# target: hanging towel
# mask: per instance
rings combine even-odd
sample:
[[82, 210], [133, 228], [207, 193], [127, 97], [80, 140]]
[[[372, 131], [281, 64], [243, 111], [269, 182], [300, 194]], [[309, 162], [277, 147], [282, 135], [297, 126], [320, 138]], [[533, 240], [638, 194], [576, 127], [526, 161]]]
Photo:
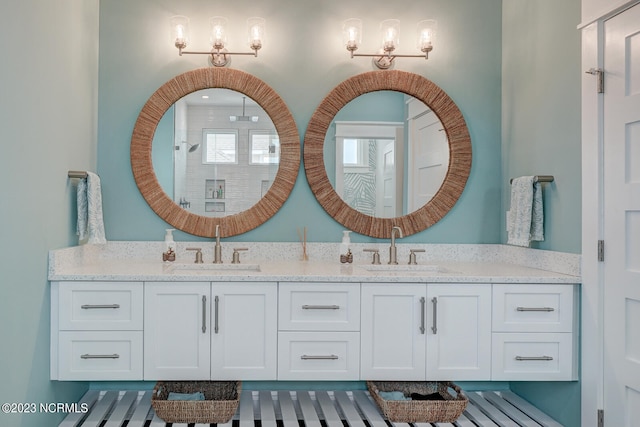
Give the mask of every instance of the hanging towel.
[[77, 207], [78, 211], [77, 220], [77, 233], [81, 242], [85, 240], [90, 244], [101, 244], [106, 243], [103, 218], [101, 190], [100, 178], [95, 173], [87, 172], [87, 178], [79, 181], [77, 188]]
[[507, 243], [513, 245], [529, 247], [531, 241], [544, 241], [543, 224], [543, 205], [541, 185], [539, 182], [534, 182], [534, 176], [523, 176], [513, 180], [511, 186], [511, 195], [510, 208], [506, 215], [508, 238]]

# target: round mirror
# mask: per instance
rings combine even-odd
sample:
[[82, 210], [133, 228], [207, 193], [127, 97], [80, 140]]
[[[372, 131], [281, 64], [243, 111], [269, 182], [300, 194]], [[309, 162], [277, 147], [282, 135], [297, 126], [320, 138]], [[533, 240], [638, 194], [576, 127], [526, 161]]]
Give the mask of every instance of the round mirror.
[[449, 150], [447, 138], [442, 124], [434, 112], [418, 99], [396, 91], [385, 90], [360, 95], [341, 108], [330, 124], [324, 142], [324, 163], [329, 180], [336, 192], [347, 205], [361, 213], [380, 218], [392, 218], [413, 212], [432, 199], [444, 181], [449, 163]]
[[[197, 236], [214, 237], [217, 224], [221, 226], [223, 236], [232, 236], [246, 232], [262, 224], [275, 214], [288, 197], [295, 183], [300, 163], [300, 140], [292, 115], [280, 97], [263, 81], [241, 71], [223, 68], [203, 68], [184, 73], [167, 82], [152, 95], [144, 106], [135, 124], [131, 142], [131, 155], [132, 169], [137, 186], [150, 207], [164, 220], [175, 228]], [[235, 105], [202, 106], [201, 110], [219, 110], [214, 122], [207, 122], [207, 118], [193, 119], [194, 125], [189, 129], [188, 106], [190, 102], [188, 95], [201, 98], [205, 95], [213, 96], [218, 103]], [[255, 197], [248, 201], [238, 201], [238, 194], [244, 191], [247, 195], [249, 185]], [[254, 136], [255, 153], [249, 152], [251, 135]], [[261, 126], [249, 129], [255, 115]], [[191, 190], [182, 179], [196, 182]], [[220, 88], [210, 94], [199, 91]], [[224, 126], [216, 121], [224, 119]]]
[[266, 194], [274, 180], [279, 167], [280, 144], [276, 129], [268, 114], [252, 99], [237, 91], [216, 88], [196, 91], [177, 100], [163, 116], [156, 129], [152, 146], [153, 165], [157, 178], [165, 193], [171, 196], [173, 201], [189, 212], [204, 216], [221, 217], [240, 213], [252, 207]]
[[[428, 228], [446, 215], [460, 197], [470, 173], [472, 153], [470, 136], [462, 114], [450, 97], [434, 83], [421, 76], [403, 71], [388, 70], [364, 73], [346, 80], [331, 91], [315, 111], [308, 125], [304, 145], [305, 172], [312, 191], [323, 208], [339, 223], [358, 233], [379, 238], [389, 238], [393, 226], [400, 226], [406, 236]], [[399, 159], [407, 159], [404, 168], [410, 170], [400, 176], [396, 171], [396, 181], [386, 181], [374, 191], [384, 194], [395, 194], [396, 200], [390, 207], [362, 209], [349, 199], [355, 194], [361, 198], [362, 187], [353, 191], [344, 185], [345, 180], [358, 180], [344, 175], [344, 162], [362, 166], [363, 170], [369, 166], [373, 144], [365, 142], [350, 142], [350, 153], [345, 153], [344, 138], [360, 133], [370, 133], [374, 128], [357, 128], [357, 126], [375, 126], [381, 122], [386, 127], [395, 128], [396, 134], [401, 130], [404, 134], [393, 139], [406, 141], [408, 145], [395, 145], [395, 152], [386, 158], [387, 166]], [[427, 163], [443, 163], [434, 174], [419, 172], [420, 167], [410, 166], [424, 152], [431, 152], [430, 143], [424, 144], [425, 138], [437, 140], [436, 147], [446, 144], [445, 155], [439, 147], [435, 151], [441, 154], [432, 154]], [[352, 101], [366, 105], [370, 119], [362, 116], [352, 120]], [[377, 117], [371, 109], [386, 109], [383, 104], [395, 105], [391, 115]], [[342, 155], [343, 183], [339, 183], [336, 161]], [[421, 117], [427, 118], [427, 132], [415, 135], [415, 128], [424, 127], [425, 123], [418, 123]], [[385, 163], [384, 155], [376, 154], [377, 162]], [[391, 129], [386, 129], [384, 134], [390, 139]], [[426, 183], [430, 190], [420, 193]], [[342, 137], [343, 148], [337, 146]], [[353, 173], [356, 169], [346, 170]], [[412, 173], [417, 176], [409, 178]]]

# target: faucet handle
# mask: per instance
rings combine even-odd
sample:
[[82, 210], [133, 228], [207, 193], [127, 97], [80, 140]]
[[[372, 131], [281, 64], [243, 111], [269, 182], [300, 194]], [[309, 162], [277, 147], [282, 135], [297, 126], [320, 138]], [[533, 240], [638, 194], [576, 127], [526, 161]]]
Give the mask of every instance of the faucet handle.
[[380, 263], [380, 259], [379, 250], [377, 249], [363, 249], [363, 252], [372, 252], [373, 254], [372, 260], [372, 264], [378, 265], [382, 263]]
[[186, 248], [187, 251], [196, 251], [194, 264], [195, 263], [199, 264], [203, 263], [203, 259], [202, 255], [201, 248], [198, 248], [192, 247], [190, 248]]
[[240, 251], [248, 251], [248, 248], [235, 248], [233, 249], [232, 260], [232, 264], [239, 264], [240, 262]]
[[425, 252], [425, 249], [410, 249], [409, 261], [408, 264], [411, 265], [416, 265], [417, 263], [415, 252]]

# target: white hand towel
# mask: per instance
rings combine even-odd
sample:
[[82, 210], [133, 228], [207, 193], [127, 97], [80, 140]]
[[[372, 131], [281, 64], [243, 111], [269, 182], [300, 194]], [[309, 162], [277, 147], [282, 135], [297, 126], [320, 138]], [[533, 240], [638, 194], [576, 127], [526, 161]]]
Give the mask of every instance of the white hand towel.
[[106, 243], [103, 218], [101, 189], [100, 178], [95, 173], [87, 172], [87, 178], [79, 181], [77, 188], [77, 207], [78, 211], [77, 226], [77, 232], [80, 242], [86, 240], [86, 243], [93, 244], [101, 244]]
[[541, 241], [544, 240], [543, 226], [543, 209], [542, 192], [540, 183], [534, 183], [534, 176], [525, 176], [514, 179], [511, 185], [511, 205], [506, 217], [508, 237], [507, 243], [513, 245], [529, 247], [531, 240]]

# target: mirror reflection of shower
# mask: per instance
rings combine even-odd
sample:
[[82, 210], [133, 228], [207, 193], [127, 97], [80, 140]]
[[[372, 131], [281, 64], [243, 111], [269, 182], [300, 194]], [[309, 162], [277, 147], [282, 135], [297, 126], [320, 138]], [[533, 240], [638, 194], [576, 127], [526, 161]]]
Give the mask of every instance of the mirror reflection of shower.
[[[193, 153], [194, 152], [199, 148], [200, 144], [201, 143], [192, 144], [187, 141], [182, 141], [182, 144], [184, 144], [189, 146], [188, 151], [189, 153]], [[180, 146], [176, 146], [176, 150], [180, 150]]]

